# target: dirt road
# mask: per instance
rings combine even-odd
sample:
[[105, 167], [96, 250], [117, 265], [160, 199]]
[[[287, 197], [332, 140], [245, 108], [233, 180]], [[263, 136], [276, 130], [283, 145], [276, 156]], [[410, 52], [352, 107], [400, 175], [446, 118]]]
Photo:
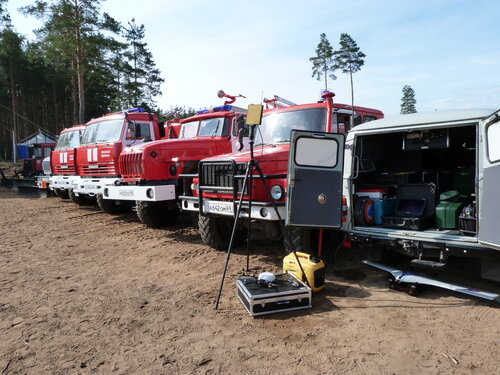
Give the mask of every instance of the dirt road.
[[[133, 215], [110, 216], [93, 207], [81, 208], [59, 198], [35, 199], [19, 197], [11, 191], [0, 188], [0, 352], [0, 374], [355, 374], [499, 374], [500, 310], [493, 304], [435, 289], [426, 290], [420, 298], [389, 290], [386, 275], [349, 260], [340, 252], [337, 264], [328, 267], [326, 289], [314, 297], [312, 310], [277, 314], [255, 319], [248, 316], [235, 295], [235, 279], [245, 267], [245, 249], [238, 249], [232, 257], [219, 312], [212, 310], [226, 254], [204, 246], [187, 219], [169, 230], [146, 229]], [[283, 253], [276, 247], [254, 244], [250, 264], [257, 270], [279, 271]], [[492, 292], [500, 293], [498, 286], [488, 284]]]

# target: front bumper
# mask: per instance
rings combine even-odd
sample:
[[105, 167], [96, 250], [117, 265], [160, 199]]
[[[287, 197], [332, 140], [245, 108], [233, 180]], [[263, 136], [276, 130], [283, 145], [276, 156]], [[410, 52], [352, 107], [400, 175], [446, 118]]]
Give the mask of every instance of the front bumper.
[[79, 176], [61, 175], [57, 175], [55, 176], [51, 176], [49, 179], [48, 183], [51, 190], [58, 189], [65, 190], [69, 190], [73, 189], [74, 185], [78, 183], [78, 182], [81, 178]]
[[102, 195], [104, 187], [110, 185], [114, 185], [116, 181], [120, 180], [117, 178], [81, 178], [75, 182], [73, 186], [73, 191], [77, 194], [81, 194], [93, 196], [96, 195]]
[[123, 185], [115, 186], [105, 186], [103, 190], [103, 198], [111, 200], [120, 200], [143, 201], [149, 201], [156, 202], [161, 201], [176, 200], [176, 188], [173, 184], [171, 185], [139, 186], [132, 185], [132, 186]]
[[[274, 208], [272, 203], [266, 202], [252, 202], [251, 211], [251, 218], [257, 220], [276, 221], [285, 217], [285, 203], [276, 203], [276, 207], [279, 213], [279, 217]], [[231, 201], [222, 201], [206, 199], [203, 199], [202, 204], [202, 212], [208, 214], [230, 216], [234, 216], [236, 205]], [[180, 198], [182, 202], [181, 206], [183, 210], [200, 212], [200, 203], [198, 197], [186, 196], [181, 196]], [[248, 202], [244, 200], [240, 213], [240, 217], [248, 218], [250, 210]]]

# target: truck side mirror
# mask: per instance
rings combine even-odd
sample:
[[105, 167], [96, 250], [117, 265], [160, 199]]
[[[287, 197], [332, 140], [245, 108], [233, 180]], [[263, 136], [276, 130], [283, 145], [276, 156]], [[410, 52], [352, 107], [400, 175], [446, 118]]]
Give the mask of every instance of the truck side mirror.
[[242, 116], [238, 116], [236, 121], [237, 127], [238, 144], [237, 147], [238, 151], [241, 151], [243, 148], [243, 139], [245, 131], [244, 130], [245, 122], [245, 118]]

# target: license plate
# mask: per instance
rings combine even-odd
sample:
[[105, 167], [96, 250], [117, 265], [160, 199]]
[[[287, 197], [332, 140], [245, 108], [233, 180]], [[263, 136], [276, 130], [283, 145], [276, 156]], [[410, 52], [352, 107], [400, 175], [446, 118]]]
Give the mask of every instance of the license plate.
[[225, 204], [209, 202], [208, 205], [208, 212], [213, 213], [225, 214], [229, 214], [232, 215], [233, 213], [233, 207], [232, 203], [230, 204]]
[[119, 195], [123, 197], [133, 197], [134, 195], [134, 191], [132, 190], [119, 190]]
[[85, 189], [89, 190], [93, 190], [97, 188], [93, 185], [85, 185]]

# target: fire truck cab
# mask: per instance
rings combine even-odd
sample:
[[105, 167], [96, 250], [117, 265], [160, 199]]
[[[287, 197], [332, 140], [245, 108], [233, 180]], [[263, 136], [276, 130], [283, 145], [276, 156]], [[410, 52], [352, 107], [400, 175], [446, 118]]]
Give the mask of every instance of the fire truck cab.
[[[71, 197], [77, 204], [86, 204], [95, 196], [100, 207], [107, 211], [112, 211], [114, 207], [107, 206], [119, 206], [119, 202], [103, 201], [102, 196], [104, 186], [113, 184], [119, 181], [118, 160], [120, 154], [124, 148], [160, 139], [160, 132], [157, 118], [155, 114], [147, 113], [141, 107], [106, 115], [88, 122], [80, 144], [76, 149], [76, 165], [78, 177], [74, 182]], [[118, 212], [120, 207], [116, 207]]]
[[[274, 108], [266, 109], [255, 139], [254, 156], [262, 171], [265, 181], [261, 181], [258, 175], [252, 175], [251, 184], [252, 197], [245, 193], [240, 217], [252, 219], [251, 227], [257, 237], [278, 240], [282, 235], [279, 220], [285, 219], [285, 211], [288, 159], [291, 129], [344, 133], [350, 122], [350, 116], [354, 115], [356, 122], [365, 122], [384, 117], [383, 113], [377, 110], [355, 106], [353, 112], [350, 106], [332, 102], [333, 93], [325, 92], [319, 102], [310, 104], [296, 105], [277, 97], [272, 100], [265, 100], [267, 104], [272, 103]], [[199, 175], [192, 185], [192, 189], [182, 196], [182, 209], [199, 213], [199, 228], [202, 239], [209, 246], [220, 249], [227, 248], [233, 221], [237, 211], [237, 204], [243, 188], [243, 179], [250, 156], [250, 152], [239, 152], [205, 159], [200, 162]], [[244, 226], [249, 220], [240, 220], [234, 244], [242, 243], [245, 238]], [[277, 213], [263, 183], [267, 185], [277, 208]], [[288, 248], [294, 245], [284, 243]]]
[[[190, 185], [190, 178], [197, 176], [199, 161], [203, 158], [239, 150], [248, 144], [245, 137], [245, 122], [246, 110], [230, 105], [225, 105], [209, 109], [201, 110], [194, 116], [181, 120], [178, 126], [174, 124], [170, 126], [170, 133], [179, 138], [145, 143], [140, 145], [124, 149], [120, 156], [119, 167], [120, 178], [112, 185], [108, 184], [103, 190], [103, 196], [105, 200], [126, 201], [135, 203], [138, 216], [143, 223], [151, 227], [159, 227], [174, 224], [180, 210], [177, 198], [183, 190], [183, 182]], [[184, 176], [186, 180], [179, 179], [180, 175]]]
[[74, 181], [78, 178], [76, 173], [75, 154], [76, 147], [80, 145], [81, 138], [85, 129], [85, 125], [76, 125], [69, 128], [63, 129], [56, 145], [50, 156], [50, 167], [51, 175], [49, 179], [49, 187], [58, 197], [65, 199], [69, 198], [69, 190], [73, 188]]
[[48, 157], [56, 145], [56, 144], [51, 142], [49, 143], [39, 143], [31, 144], [28, 148], [28, 158], [23, 159], [23, 167], [21, 173], [24, 178], [32, 178], [43, 173], [42, 160]]

